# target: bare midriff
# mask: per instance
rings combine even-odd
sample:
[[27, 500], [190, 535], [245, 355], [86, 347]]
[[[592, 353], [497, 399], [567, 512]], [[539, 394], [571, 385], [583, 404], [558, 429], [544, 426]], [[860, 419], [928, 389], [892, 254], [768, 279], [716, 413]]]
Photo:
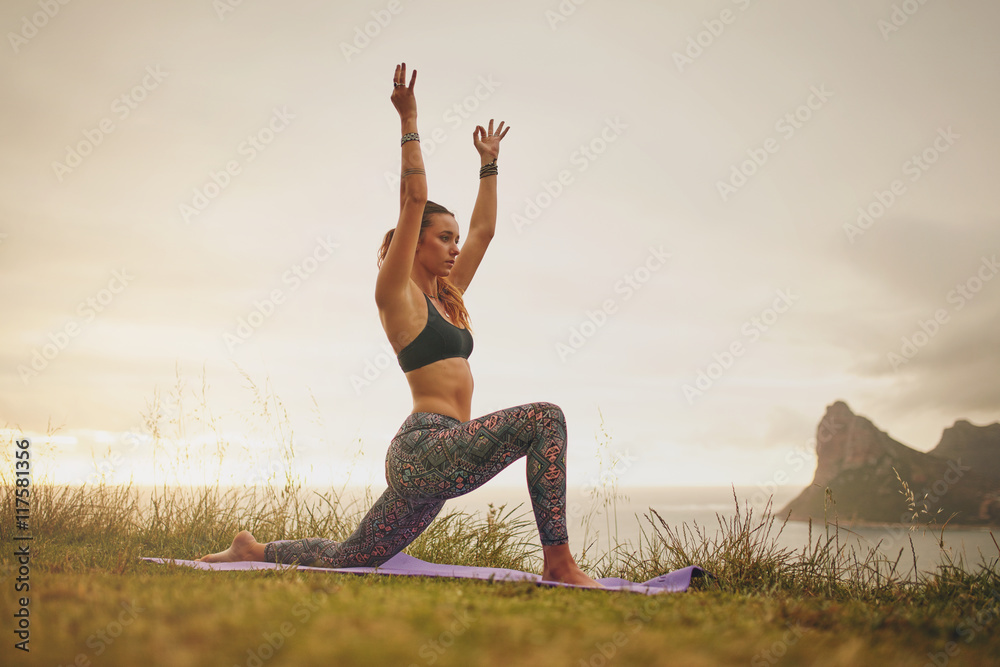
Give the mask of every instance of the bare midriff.
[[462, 423], [470, 420], [471, 402], [473, 390], [473, 379], [468, 359], [456, 357], [440, 360], [406, 373], [413, 398], [413, 413], [422, 412], [432, 412], [454, 417]]

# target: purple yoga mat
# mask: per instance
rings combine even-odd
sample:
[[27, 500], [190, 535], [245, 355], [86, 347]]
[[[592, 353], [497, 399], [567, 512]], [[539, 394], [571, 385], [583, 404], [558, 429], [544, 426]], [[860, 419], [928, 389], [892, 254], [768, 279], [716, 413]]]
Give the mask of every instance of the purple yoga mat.
[[[206, 563], [197, 561], [147, 557], [140, 560], [164, 564], [177, 564], [205, 570], [220, 571], [276, 569], [295, 567], [301, 570], [358, 574], [378, 574], [467, 578], [500, 581], [530, 581], [543, 585], [584, 588], [579, 586], [554, 582], [542, 581], [540, 575], [510, 569], [453, 565], [430, 563], [400, 552], [378, 568], [363, 567], [347, 568], [323, 568], [307, 566], [298, 566], [261, 562]], [[649, 594], [687, 591], [693, 577], [702, 576], [706, 571], [696, 566], [690, 566], [654, 578], [642, 583], [637, 583], [618, 578], [608, 578], [596, 579], [608, 590], [626, 591]]]

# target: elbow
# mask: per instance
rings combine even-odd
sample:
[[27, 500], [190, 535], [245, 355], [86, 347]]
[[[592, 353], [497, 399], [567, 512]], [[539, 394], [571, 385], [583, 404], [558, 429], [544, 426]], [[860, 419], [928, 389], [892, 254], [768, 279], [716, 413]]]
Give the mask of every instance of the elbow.
[[418, 185], [409, 183], [403, 193], [403, 201], [410, 204], [417, 204], [424, 205], [428, 200], [427, 189], [426, 184], [422, 184]]
[[471, 223], [469, 234], [469, 238], [475, 237], [481, 241], [487, 244], [493, 240], [495, 233], [495, 221], [491, 224], [486, 224], [480, 221], [479, 224]]

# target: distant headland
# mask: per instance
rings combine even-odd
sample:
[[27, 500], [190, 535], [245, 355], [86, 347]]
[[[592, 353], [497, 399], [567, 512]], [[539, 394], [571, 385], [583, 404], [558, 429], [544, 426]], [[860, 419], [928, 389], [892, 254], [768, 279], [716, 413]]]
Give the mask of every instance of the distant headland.
[[[813, 482], [781, 510], [780, 514], [794, 520], [823, 519], [826, 490], [830, 490], [834, 503], [826, 515], [832, 519], [835, 513], [840, 523], [925, 524], [933, 517], [936, 525], [941, 525], [950, 519], [949, 526], [1000, 526], [1000, 422], [978, 427], [963, 419], [945, 429], [937, 446], [927, 453], [917, 451], [895, 440], [875, 426], [869, 419], [854, 414], [845, 402], [837, 401], [828, 407], [817, 428], [816, 439], [817, 465]], [[900, 479], [906, 482], [912, 494], [918, 515], [917, 519], [903, 494]]]

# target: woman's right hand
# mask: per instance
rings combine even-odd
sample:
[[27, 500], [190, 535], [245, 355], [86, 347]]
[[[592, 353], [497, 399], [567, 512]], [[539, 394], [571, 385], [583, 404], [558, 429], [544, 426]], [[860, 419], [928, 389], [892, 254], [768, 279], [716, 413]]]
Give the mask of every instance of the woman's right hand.
[[[417, 114], [416, 105], [414, 94], [414, 87], [417, 71], [413, 70], [410, 82], [408, 86], [406, 85], [406, 66], [404, 62], [400, 65], [397, 65], [393, 81], [394, 85], [391, 97], [391, 101], [402, 119], [415, 118]], [[405, 85], [395, 85], [400, 83]]]

